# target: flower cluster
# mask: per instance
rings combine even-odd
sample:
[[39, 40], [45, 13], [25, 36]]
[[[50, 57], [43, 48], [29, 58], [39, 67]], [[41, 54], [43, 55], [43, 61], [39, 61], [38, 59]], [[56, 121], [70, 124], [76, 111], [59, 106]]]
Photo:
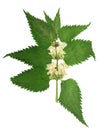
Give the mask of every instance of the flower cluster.
[[61, 42], [58, 38], [57, 40], [53, 42], [53, 43], [48, 49], [50, 52], [49, 53], [52, 57], [55, 61], [56, 59], [56, 62], [52, 62], [51, 64], [47, 64], [47, 68], [45, 68], [49, 71], [46, 73], [48, 74], [50, 79], [58, 79], [56, 80], [61, 79], [66, 75], [66, 70], [68, 67], [69, 66], [64, 63], [66, 62], [60, 63], [59, 62], [60, 59], [64, 59], [64, 57], [65, 53], [63, 49], [67, 46], [67, 43], [65, 43]]
[[47, 64], [47, 68], [46, 68], [48, 71], [48, 73], [46, 74], [50, 75], [50, 79], [62, 79], [64, 75], [65, 77], [66, 73], [67, 75], [66, 70], [68, 67], [69, 66], [64, 63], [59, 63], [58, 66], [58, 70], [55, 62], [50, 63], [52, 64]]
[[57, 40], [53, 42], [53, 44], [47, 49], [51, 52], [49, 54], [51, 55], [53, 59], [63, 59], [64, 57], [64, 55], [65, 53], [63, 49], [68, 45], [66, 43], [62, 43], [58, 38]]

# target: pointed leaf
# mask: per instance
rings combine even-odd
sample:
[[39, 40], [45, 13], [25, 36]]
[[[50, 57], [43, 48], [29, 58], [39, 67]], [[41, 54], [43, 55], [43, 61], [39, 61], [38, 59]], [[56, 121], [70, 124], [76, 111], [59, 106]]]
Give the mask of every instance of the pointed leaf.
[[58, 12], [57, 12], [55, 17], [53, 21], [44, 11], [44, 13], [46, 21], [55, 31], [55, 32], [57, 36], [61, 25], [60, 18], [60, 9], [58, 9]]
[[39, 68], [38, 66], [37, 68], [22, 72], [22, 73], [16, 76], [11, 78], [11, 81], [16, 85], [20, 86], [22, 88], [32, 91], [36, 92], [46, 90], [49, 86], [49, 77], [47, 75], [47, 70], [46, 72], [45, 68], [41, 67]]
[[45, 11], [44, 13], [46, 21], [48, 24], [52, 24], [53, 22], [53, 21], [46, 13]]
[[70, 42], [70, 41], [83, 31], [86, 29], [87, 29], [87, 28], [90, 24], [86, 25], [78, 25], [66, 26], [62, 27], [59, 31], [59, 36], [62, 42], [66, 42], [68, 45]]
[[36, 18], [29, 13], [24, 11], [25, 14], [29, 24], [31, 32], [33, 37], [36, 41], [39, 46], [46, 47], [46, 48], [49, 47], [56, 37], [56, 35], [54, 29], [45, 22], [44, 21], [37, 18]]
[[54, 25], [56, 33], [57, 35], [58, 33], [61, 25], [60, 18], [60, 12], [59, 14], [60, 10], [61, 9], [59, 9], [54, 19]]
[[81, 93], [78, 85], [75, 80], [71, 79], [69, 79], [65, 81], [62, 81], [61, 86], [61, 92], [60, 96], [59, 101], [61, 104], [62, 105], [66, 108], [67, 108], [67, 110], [71, 112], [73, 114], [74, 114], [75, 117], [82, 123], [87, 126], [87, 125], [83, 117], [81, 107]]
[[93, 56], [95, 60], [95, 56], [93, 50], [92, 51], [91, 41], [81, 40], [77, 40], [79, 39], [75, 40], [72, 40], [69, 45], [65, 48], [65, 52], [66, 52], [64, 59], [66, 63], [66, 64], [71, 65], [79, 64], [80, 63], [86, 60], [90, 57]]
[[5, 55], [8, 56], [9, 56], [16, 59], [21, 61], [29, 65], [36, 66], [44, 66], [45, 68], [46, 64], [50, 63], [51, 59], [51, 57], [48, 53], [48, 50], [42, 47], [36, 46], [32, 46], [30, 47], [25, 49], [12, 53]]

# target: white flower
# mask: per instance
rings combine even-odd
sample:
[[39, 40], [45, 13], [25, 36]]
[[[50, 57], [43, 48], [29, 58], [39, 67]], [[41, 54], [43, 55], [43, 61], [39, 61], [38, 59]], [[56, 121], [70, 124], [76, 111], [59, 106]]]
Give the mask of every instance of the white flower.
[[64, 63], [59, 63], [57, 68], [57, 64], [53, 62], [51, 64], [47, 64], [47, 68], [46, 68], [48, 71], [47, 75], [48, 74], [51, 80], [52, 79], [60, 79], [64, 77], [67, 73], [66, 74], [66, 70], [68, 67], [69, 66]]
[[67, 45], [68, 44], [64, 42], [60, 42], [62, 41], [58, 38], [57, 38], [56, 42], [60, 44], [58, 45], [61, 45], [65, 48]]
[[52, 45], [47, 49], [51, 52], [48, 53], [53, 57], [51, 58], [56, 59], [57, 63], [53, 62], [51, 64], [47, 64], [46, 70], [48, 70], [47, 74], [48, 74], [50, 79], [60, 79], [64, 77], [67, 73], [66, 74], [66, 70], [68, 67], [69, 66], [64, 63], [66, 62], [62, 63], [58, 63], [59, 59], [64, 59], [64, 55], [66, 54], [64, 50], [63, 50], [67, 45], [67, 43], [61, 42], [59, 38], [57, 40], [52, 43]]
[[[67, 44], [62, 42], [58, 43], [57, 41], [58, 45], [56, 46], [53, 45], [48, 48], [48, 50], [51, 52], [49, 54], [51, 55], [53, 59], [59, 58], [57, 59], [63, 59], [64, 57], [65, 52], [64, 51], [63, 49], [67, 46]], [[56, 42], [55, 43], [56, 45]]]
[[56, 72], [56, 63], [52, 62], [51, 64], [47, 64], [47, 68], [46, 68], [48, 71], [48, 73], [46, 74], [50, 75], [54, 75]]
[[66, 70], [68, 67], [69, 66], [64, 63], [60, 63], [58, 66], [58, 75], [64, 76], [68, 73], [66, 73]]
[[59, 45], [56, 50], [57, 50], [57, 55], [58, 59], [63, 59], [64, 58], [64, 54], [66, 54], [63, 49], [63, 48], [62, 44], [61, 46]]
[[67, 43], [64, 43], [60, 44], [60, 46], [63, 50], [67, 45]]
[[49, 53], [52, 57], [53, 58], [55, 59], [56, 55], [56, 48], [54, 46], [50, 46], [48, 49], [50, 52]]

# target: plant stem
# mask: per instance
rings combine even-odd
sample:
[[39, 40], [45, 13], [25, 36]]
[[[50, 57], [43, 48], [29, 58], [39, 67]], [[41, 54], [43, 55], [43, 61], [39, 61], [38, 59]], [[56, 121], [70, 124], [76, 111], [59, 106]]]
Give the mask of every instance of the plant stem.
[[56, 80], [56, 102], [58, 102], [58, 80]]
[[[58, 76], [56, 79], [56, 102], [58, 102]], [[55, 47], [56, 49], [56, 67], [58, 73], [58, 62], [57, 51], [57, 47]]]

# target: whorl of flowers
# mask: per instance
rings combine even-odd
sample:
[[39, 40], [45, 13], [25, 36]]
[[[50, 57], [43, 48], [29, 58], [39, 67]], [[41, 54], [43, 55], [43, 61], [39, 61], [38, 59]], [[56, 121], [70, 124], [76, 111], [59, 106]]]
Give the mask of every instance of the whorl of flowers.
[[48, 49], [50, 52], [49, 53], [52, 57], [53, 60], [52, 63], [48, 64], [47, 65], [46, 69], [48, 70], [47, 74], [48, 74], [50, 79], [58, 79], [56, 80], [61, 79], [67, 74], [66, 71], [66, 70], [68, 67], [67, 63], [66, 65], [64, 61], [63, 62], [59, 62], [59, 60], [63, 60], [64, 58], [65, 53], [64, 49], [67, 45], [67, 43], [61, 42], [60, 39], [57, 39], [57, 40], [52, 43], [52, 44]]

